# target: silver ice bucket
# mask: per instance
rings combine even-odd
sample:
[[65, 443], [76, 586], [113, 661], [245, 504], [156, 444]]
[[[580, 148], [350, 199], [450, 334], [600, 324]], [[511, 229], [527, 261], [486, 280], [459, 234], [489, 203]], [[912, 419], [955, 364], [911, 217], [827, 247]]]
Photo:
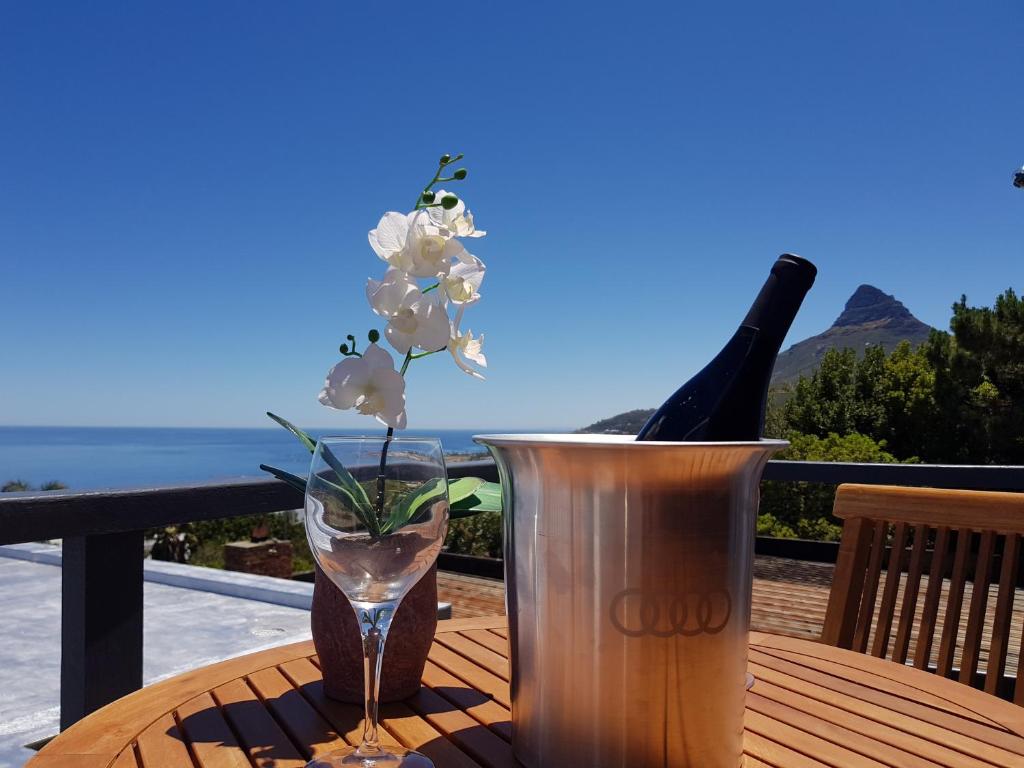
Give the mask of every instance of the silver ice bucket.
[[632, 437], [604, 435], [488, 435], [475, 438], [493, 453], [504, 489], [505, 515], [504, 546], [511, 669], [511, 695], [514, 755], [528, 768], [739, 768], [742, 758], [742, 739], [755, 523], [761, 474], [769, 456], [787, 445], [784, 441], [717, 443], [636, 442]]

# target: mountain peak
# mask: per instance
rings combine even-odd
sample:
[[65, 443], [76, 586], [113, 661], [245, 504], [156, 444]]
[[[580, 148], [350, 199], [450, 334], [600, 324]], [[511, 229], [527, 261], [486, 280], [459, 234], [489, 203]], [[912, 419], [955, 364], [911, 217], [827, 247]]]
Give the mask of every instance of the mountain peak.
[[861, 284], [847, 301], [843, 311], [832, 325], [833, 328], [856, 326], [887, 321], [917, 321], [906, 307], [892, 295], [888, 294], [873, 286], [866, 284]]
[[889, 352], [905, 339], [916, 345], [927, 339], [932, 328], [919, 320], [896, 298], [871, 285], [861, 284], [847, 301], [842, 312], [830, 328], [823, 332], [795, 344], [778, 356], [772, 378], [774, 384], [794, 381], [801, 375], [809, 375], [815, 370], [826, 352], [832, 348], [852, 348], [861, 353], [869, 345], [879, 345]]

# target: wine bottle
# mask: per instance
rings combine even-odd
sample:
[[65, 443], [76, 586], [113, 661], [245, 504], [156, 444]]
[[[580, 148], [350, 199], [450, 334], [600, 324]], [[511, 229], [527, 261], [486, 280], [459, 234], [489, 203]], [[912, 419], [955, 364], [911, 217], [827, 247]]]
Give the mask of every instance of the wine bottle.
[[759, 439], [762, 433], [770, 377], [778, 352], [804, 297], [814, 281], [817, 270], [811, 262], [793, 254], [783, 254], [776, 261], [767, 280], [737, 331], [713, 360], [675, 392], [650, 418], [637, 435], [637, 440], [658, 441], [743, 441]]

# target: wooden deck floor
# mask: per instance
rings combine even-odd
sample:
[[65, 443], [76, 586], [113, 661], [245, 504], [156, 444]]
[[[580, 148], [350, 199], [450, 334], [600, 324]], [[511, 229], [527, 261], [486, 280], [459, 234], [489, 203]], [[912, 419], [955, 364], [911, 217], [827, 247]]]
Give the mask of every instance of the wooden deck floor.
[[[752, 629], [817, 640], [821, 632], [833, 570], [833, 565], [759, 556], [755, 562], [755, 574], [752, 613]], [[498, 580], [440, 571], [438, 575], [439, 600], [452, 603], [452, 618], [464, 618], [504, 614], [504, 583]]]
[[437, 574], [438, 594], [439, 601], [452, 603], [452, 619], [501, 615], [505, 614], [504, 595], [504, 581], [454, 573], [439, 570]]
[[[820, 638], [834, 569], [834, 565], [760, 556], [755, 561], [751, 625], [754, 630], [808, 639]], [[502, 581], [445, 572], [438, 572], [439, 599], [453, 603], [453, 618], [496, 615], [504, 613], [504, 586]], [[1024, 627], [1024, 590], [1017, 590], [1008, 654], [1007, 670], [1016, 670], [1021, 647], [1021, 634]], [[987, 628], [982, 640], [981, 669], [984, 669], [991, 632], [991, 620], [994, 609], [994, 596], [990, 595]], [[967, 583], [959, 630], [960, 638], [958, 647], [962, 647], [971, 595], [971, 585]], [[893, 627], [898, 626], [905, 577], [904, 573], [896, 603], [897, 609]], [[927, 577], [923, 577], [920, 589], [915, 626], [919, 624], [919, 614], [927, 584]], [[941, 624], [948, 585], [948, 581], [943, 590], [939, 614]], [[933, 663], [938, 650], [939, 643], [936, 637], [932, 650]], [[916, 646], [916, 634], [912, 634], [911, 653]], [[894, 628], [890, 642], [890, 650], [896, 634]]]

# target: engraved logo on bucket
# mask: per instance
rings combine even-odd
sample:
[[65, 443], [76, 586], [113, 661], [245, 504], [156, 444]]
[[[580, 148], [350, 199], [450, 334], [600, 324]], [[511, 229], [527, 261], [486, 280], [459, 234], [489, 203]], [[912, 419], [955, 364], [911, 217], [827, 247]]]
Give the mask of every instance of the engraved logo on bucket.
[[612, 601], [610, 609], [610, 621], [617, 630], [628, 637], [652, 636], [666, 638], [676, 635], [693, 636], [704, 634], [717, 634], [727, 626], [731, 613], [731, 599], [728, 591], [718, 590], [705, 593], [645, 592], [639, 589], [627, 589], [618, 593]]

